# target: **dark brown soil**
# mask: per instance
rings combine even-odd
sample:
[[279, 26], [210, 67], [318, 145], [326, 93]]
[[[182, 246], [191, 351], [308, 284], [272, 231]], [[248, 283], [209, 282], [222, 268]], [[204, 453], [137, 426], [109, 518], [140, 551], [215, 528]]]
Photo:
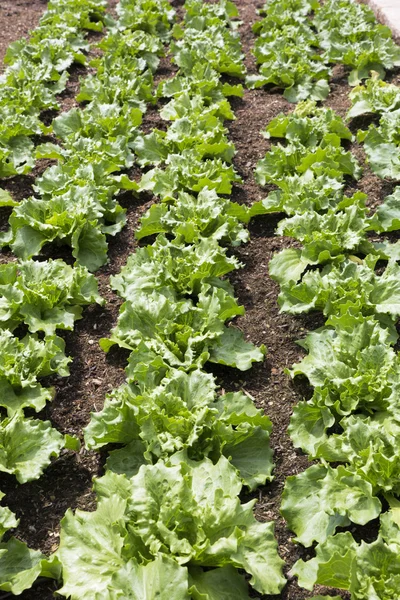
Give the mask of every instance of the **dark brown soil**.
[[[212, 368], [221, 387], [228, 391], [241, 388], [253, 396], [257, 405], [265, 410], [273, 422], [272, 445], [275, 451], [275, 481], [257, 491], [256, 515], [261, 520], [275, 520], [280, 554], [290, 568], [297, 559], [311, 555], [312, 551], [303, 549], [291, 542], [291, 535], [279, 513], [280, 497], [286, 477], [303, 471], [309, 464], [308, 459], [295, 450], [286, 433], [293, 406], [308, 393], [306, 386], [292, 381], [283, 371], [301, 358], [303, 352], [294, 342], [323, 323], [318, 315], [296, 319], [279, 313], [277, 302], [278, 287], [268, 276], [268, 263], [274, 253], [294, 243], [289, 239], [274, 236], [276, 224], [283, 215], [259, 217], [250, 225], [251, 241], [236, 252], [245, 267], [230, 277], [239, 299], [247, 313], [236, 322], [247, 338], [256, 344], [264, 343], [269, 347], [266, 362], [244, 373], [222, 368]], [[70, 378], [53, 380], [57, 392], [55, 400], [42, 412], [60, 431], [82, 437], [82, 429], [90, 420], [90, 412], [102, 408], [105, 394], [123, 382], [126, 353], [112, 350], [108, 356], [99, 349], [98, 340], [107, 335], [116, 321], [121, 300], [110, 290], [109, 277], [120, 269], [136, 245], [133, 236], [139, 218], [153, 200], [144, 194], [139, 199], [125, 193], [120, 202], [127, 208], [128, 225], [116, 238], [110, 240], [109, 264], [97, 273], [101, 292], [107, 300], [106, 308], [88, 308], [73, 332], [64, 334], [68, 352], [73, 358]], [[48, 468], [41, 480], [19, 486], [12, 477], [0, 475], [0, 487], [6, 494], [5, 502], [22, 519], [16, 534], [31, 546], [47, 553], [57, 549], [60, 521], [67, 508], [93, 510], [96, 503], [91, 488], [92, 477], [101, 473], [104, 457], [100, 454], [83, 449], [77, 454], [65, 452]], [[260, 136], [260, 131], [278, 113], [294, 110], [279, 90], [246, 90], [244, 99], [234, 99], [233, 104], [237, 120], [229, 124], [231, 138], [236, 147], [235, 165], [244, 182], [234, 187], [232, 200], [250, 205], [268, 193], [256, 184], [253, 173], [256, 164], [269, 148], [269, 142]], [[7, 44], [27, 31], [38, 19], [46, 4], [38, 0], [23, 3], [4, 2], [0, 10], [7, 36]], [[249, 72], [256, 70], [250, 51], [254, 41], [251, 25], [257, 19], [256, 10], [263, 3], [253, 0], [237, 0], [242, 24], [240, 28]], [[349, 106], [348, 97], [349, 89], [344, 68], [335, 68], [331, 94], [325, 103], [344, 116]], [[377, 205], [393, 186], [378, 179], [366, 168], [358, 185], [348, 186], [368, 192], [371, 207]], [[51, 600], [55, 586], [48, 582], [43, 582], [21, 595], [21, 600]], [[32, 175], [7, 181], [7, 186], [18, 198], [29, 192], [33, 179]], [[290, 579], [283, 593], [278, 597], [282, 600], [301, 600], [312, 596]], [[158, 114], [158, 106], [148, 110], [143, 126], [144, 131], [163, 126]], [[156, 81], [171, 76], [174, 71], [167, 58], [162, 60]], [[31, 8], [27, 13], [6, 14], [3, 6], [16, 7], [22, 5]], [[69, 90], [64, 110], [73, 105], [76, 87]], [[354, 151], [360, 161], [364, 160], [363, 150], [354, 143]], [[374, 523], [365, 533], [367, 540], [374, 537], [376, 529]], [[321, 588], [317, 592], [339, 593], [343, 598], [349, 598], [345, 593]], [[0, 216], [0, 225], [5, 226], [5, 217]], [[11, 259], [11, 254], [5, 254], [2, 259]], [[78, 85], [78, 77], [72, 80]], [[68, 257], [67, 251], [61, 256]]]
[[0, 40], [0, 72], [3, 72], [3, 58], [10, 43], [24, 37], [28, 37], [28, 32], [36, 27], [47, 5], [47, 0], [2, 0], [0, 4], [0, 23], [2, 24]]

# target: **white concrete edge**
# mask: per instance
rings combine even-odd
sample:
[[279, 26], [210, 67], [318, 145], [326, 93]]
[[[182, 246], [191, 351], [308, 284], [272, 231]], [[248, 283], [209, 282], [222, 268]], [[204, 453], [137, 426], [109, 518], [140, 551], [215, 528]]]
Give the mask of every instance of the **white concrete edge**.
[[391, 29], [393, 36], [397, 43], [400, 43], [400, 0], [361, 0], [366, 4], [370, 6], [374, 11], [379, 21]]

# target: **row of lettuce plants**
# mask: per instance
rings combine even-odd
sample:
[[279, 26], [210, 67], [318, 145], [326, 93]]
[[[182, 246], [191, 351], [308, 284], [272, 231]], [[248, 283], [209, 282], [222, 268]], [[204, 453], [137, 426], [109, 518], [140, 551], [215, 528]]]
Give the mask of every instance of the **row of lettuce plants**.
[[[31, 256], [29, 243], [35, 245], [43, 230], [47, 236], [51, 225], [63, 224], [73, 237], [82, 234], [77, 230], [90, 220], [89, 208], [98, 196], [106, 206], [108, 194], [115, 193], [121, 186], [121, 181], [129, 181], [126, 175], [118, 176], [114, 185], [109, 178], [104, 186], [104, 171], [109, 177], [116, 169], [131, 163], [122, 161], [121, 155], [131, 156], [127, 140], [121, 136], [138, 127], [147, 101], [154, 101], [152, 94], [152, 72], [156, 67], [163, 47], [157, 36], [166, 34], [173, 15], [170, 5], [147, 1], [143, 3], [124, 1], [120, 7], [120, 23], [103, 16], [111, 31], [101, 44], [103, 55], [91, 64], [98, 67], [98, 74], [88, 76], [82, 83], [79, 100], [93, 101], [84, 109], [75, 109], [56, 118], [51, 129], [64, 143], [63, 147], [47, 143], [37, 148], [36, 155], [60, 158], [60, 164], [47, 170], [36, 182], [36, 190], [42, 189], [44, 197], [15, 202], [4, 191], [2, 195], [3, 205], [15, 206], [11, 220], [22, 219], [25, 211], [36, 214], [45, 213], [48, 219], [35, 228], [21, 224], [25, 229], [19, 239], [20, 256]], [[0, 381], [2, 414], [0, 428], [0, 471], [13, 474], [21, 484], [38, 478], [62, 448], [79, 449], [79, 441], [55, 430], [48, 421], [27, 417], [25, 410], [39, 412], [54, 398], [55, 389], [43, 386], [43, 379], [51, 375], [67, 377], [71, 359], [65, 355], [65, 343], [57, 334], [57, 330], [72, 330], [76, 319], [82, 317], [82, 307], [95, 302], [102, 305], [105, 301], [99, 296], [95, 277], [83, 266], [70, 267], [61, 260], [35, 261], [29, 259], [0, 265]], [[0, 509], [0, 537], [8, 540], [1, 543], [0, 568], [0, 589], [18, 595], [40, 576], [59, 578], [60, 568], [58, 561], [30, 549], [21, 541], [7, 533], [18, 525], [18, 518], [3, 505]], [[83, 1], [74, 14], [84, 23], [97, 12], [95, 6]], [[66, 10], [60, 18], [60, 28], [76, 22]], [[122, 187], [132, 187], [133, 183], [122, 183]], [[132, 82], [132, 73], [141, 74]], [[57, 4], [58, 12], [64, 6], [62, 2]], [[103, 14], [104, 8], [99, 4], [98, 11]], [[96, 248], [85, 250], [96, 254]], [[87, 201], [87, 207], [78, 205]]]
[[[0, 78], [0, 177], [7, 177], [28, 172], [35, 166], [35, 155], [33, 137], [49, 133], [49, 129], [40, 118], [43, 111], [59, 109], [57, 97], [65, 88], [68, 77], [68, 68], [74, 63], [85, 65], [87, 61], [86, 53], [89, 47], [85, 34], [88, 30], [101, 31], [107, 22], [107, 16], [105, 12], [106, 0], [55, 0], [50, 2], [37, 28], [33, 31], [29, 40], [21, 39], [11, 44], [7, 50], [5, 61], [9, 66]], [[0, 207], [6, 199], [0, 195]]]
[[214, 376], [204, 368], [208, 361], [245, 370], [263, 359], [264, 351], [245, 341], [239, 329], [224, 324], [243, 312], [225, 275], [240, 266], [227, 250], [247, 240], [248, 234], [243, 225], [252, 214], [218, 194], [230, 194], [232, 183], [239, 179], [231, 163], [235, 149], [228, 139], [224, 119], [234, 118], [227, 96], [242, 94], [241, 86], [222, 83], [222, 74], [244, 76], [240, 43], [235, 28], [236, 7], [225, 0], [212, 4], [187, 0], [183, 22], [174, 26], [171, 50], [179, 73], [160, 84], [159, 95], [165, 100], [160, 114], [169, 126], [135, 138], [134, 150], [141, 167], [151, 167], [143, 176], [138, 189], [151, 190], [161, 199], [142, 217], [137, 239], [157, 235], [152, 244], [138, 248], [119, 275], [112, 278], [112, 286], [124, 300], [116, 327], [102, 345], [106, 352], [115, 344], [129, 351], [126, 382], [107, 397], [103, 410], [93, 414], [84, 434], [87, 447], [97, 449], [113, 444], [106, 463], [106, 474], [94, 482], [98, 503], [95, 512], [68, 511], [62, 522], [58, 553], [64, 585], [58, 593], [74, 600], [123, 597], [184, 599], [250, 598], [246, 578], [236, 569], [244, 569], [253, 587], [262, 594], [278, 594], [285, 583], [272, 524], [255, 521], [252, 501], [242, 504], [238, 496], [244, 486], [251, 490], [272, 479], [272, 454], [269, 443], [271, 422], [244, 392], [219, 394]]
[[[353, 599], [397, 598], [400, 581], [399, 461], [398, 450], [400, 440], [398, 356], [393, 348], [398, 340], [396, 325], [400, 315], [400, 274], [398, 244], [377, 235], [400, 229], [398, 191], [387, 197], [374, 213], [366, 208], [366, 195], [358, 191], [349, 198], [344, 189], [361, 175], [361, 167], [345, 145], [355, 140], [342, 119], [331, 110], [309, 100], [298, 104], [293, 113], [279, 115], [268, 124], [264, 136], [285, 142], [275, 144], [256, 167], [256, 179], [261, 185], [270, 184], [277, 186], [261, 204], [266, 213], [286, 213], [287, 217], [278, 224], [277, 234], [292, 237], [293, 245], [277, 254], [270, 262], [270, 274], [280, 285], [279, 304], [282, 311], [296, 315], [320, 310], [325, 318], [325, 325], [307, 335], [300, 343], [308, 354], [287, 372], [291, 377], [304, 376], [312, 388], [311, 398], [298, 402], [288, 430], [294, 445], [317, 462], [301, 473], [287, 478], [280, 511], [296, 536], [294, 540], [309, 548], [317, 542], [315, 557], [307, 561], [299, 560], [291, 570], [302, 586], [310, 590], [317, 584], [350, 591]], [[382, 106], [392, 106], [398, 97], [398, 89], [375, 78], [352, 93], [353, 105], [349, 117], [371, 112]], [[336, 533], [337, 528], [366, 524], [380, 517], [380, 528], [378, 538], [370, 543], [356, 541], [350, 531]]]
[[[84, 267], [73, 269], [60, 260], [40, 263], [28, 261], [0, 265], [0, 381], [2, 413], [0, 419], [0, 472], [14, 475], [21, 484], [38, 478], [62, 448], [76, 449], [79, 442], [67, 435], [62, 435], [47, 421], [27, 416], [26, 411], [39, 413], [54, 396], [55, 388], [42, 386], [41, 380], [51, 375], [68, 376], [70, 359], [65, 354], [65, 342], [56, 333], [59, 329], [72, 330], [76, 319], [81, 318], [82, 307], [93, 302], [104, 303], [97, 290], [97, 283]], [[67, 70], [73, 62], [86, 64], [85, 53], [89, 47], [84, 35], [85, 30], [101, 31], [107, 20], [104, 2], [67, 0], [51, 3], [29, 41], [23, 39], [14, 43], [7, 50], [6, 61], [9, 65], [0, 81], [0, 177], [27, 173], [34, 165], [34, 144], [31, 137], [49, 132], [40, 117], [44, 110], [59, 108], [56, 97], [65, 87], [68, 77]], [[0, 589], [18, 594], [31, 585], [42, 571], [50, 577], [56, 577], [58, 573], [41, 553], [29, 550], [25, 543], [6, 533], [20, 522], [7, 506], [0, 506]], [[2, 190], [0, 196], [0, 206], [16, 205], [8, 193]]]
[[[76, 319], [81, 318], [83, 306], [93, 303], [103, 304], [103, 300], [98, 293], [96, 279], [83, 267], [72, 268], [60, 260], [43, 262], [28, 261], [0, 265], [0, 388], [1, 392], [0, 443], [0, 471], [13, 475], [22, 484], [39, 478], [54, 456], [58, 456], [62, 448], [79, 450], [79, 441], [68, 435], [62, 435], [48, 422], [28, 415], [40, 412], [54, 396], [55, 388], [43, 386], [41, 380], [51, 375], [62, 377], [68, 376], [70, 359], [65, 354], [65, 342], [57, 334], [57, 330], [72, 330]], [[50, 577], [57, 577], [58, 573], [41, 553], [29, 550], [25, 543], [6, 533], [17, 526], [19, 521], [7, 506], [0, 506], [0, 540], [7, 534], [7, 540], [0, 541], [0, 590], [19, 594], [30, 585], [42, 572]]]
[[117, 22], [108, 21], [109, 33], [99, 45], [104, 54], [91, 62], [97, 73], [88, 76], [82, 83], [77, 100], [88, 104], [83, 108], [75, 108], [54, 118], [51, 129], [61, 144], [47, 142], [36, 147], [36, 156], [58, 161], [35, 180], [34, 190], [37, 195], [17, 202], [8, 197], [3, 202], [14, 207], [9, 220], [10, 227], [0, 238], [0, 244], [10, 247], [19, 258], [28, 259], [39, 254], [45, 244], [70, 246], [77, 263], [95, 271], [107, 262], [107, 235], [116, 235], [125, 224], [125, 211], [115, 198], [121, 189], [136, 191], [137, 182], [130, 180], [126, 172], [134, 163], [133, 145], [138, 133], [147, 103], [155, 101], [153, 94], [153, 74], [164, 51], [163, 41], [167, 35], [175, 12], [169, 5], [158, 12], [158, 4], [127, 0], [119, 5], [120, 17]]
[[[0, 381], [2, 414], [0, 420], [0, 472], [14, 475], [20, 484], [39, 478], [54, 456], [58, 456], [62, 448], [78, 449], [79, 441], [67, 435], [62, 435], [47, 421], [27, 416], [26, 411], [39, 413], [54, 396], [55, 390], [42, 384], [42, 379], [52, 376], [65, 377], [69, 375], [70, 358], [65, 355], [65, 341], [57, 335], [57, 330], [72, 330], [76, 319], [81, 318], [83, 306], [96, 302], [102, 304], [103, 300], [98, 293], [96, 280], [84, 267], [72, 268], [60, 260], [42, 262], [24, 261], [0, 265]], [[35, 152], [32, 136], [50, 133], [50, 129], [44, 125], [41, 115], [44, 110], [58, 109], [57, 95], [64, 90], [68, 77], [67, 69], [74, 63], [86, 64], [86, 51], [90, 48], [83, 33], [88, 30], [101, 31], [107, 20], [104, 2], [66, 0], [51, 3], [29, 41], [23, 39], [11, 44], [6, 55], [8, 66], [0, 81], [0, 178], [29, 172], [35, 164]], [[7, 533], [18, 526], [19, 520], [6, 506], [0, 506], [0, 589], [18, 595], [42, 573], [49, 577], [58, 577], [59, 569], [41, 553], [30, 550], [25, 543]], [[0, 206], [17, 206], [9, 194], [2, 189], [0, 196]]]
[[378, 24], [373, 11], [365, 5], [352, 0], [328, 0], [324, 3], [317, 0], [268, 0], [260, 12], [266, 16], [254, 24], [253, 29], [258, 35], [254, 50], [254, 54], [259, 65], [259, 74], [248, 76], [249, 87], [261, 87], [267, 84], [272, 84], [284, 89], [284, 95], [291, 103], [307, 99], [322, 100], [326, 98], [329, 92], [329, 80], [332, 75], [332, 65], [343, 64], [349, 71], [349, 83], [354, 86], [363, 79], [368, 78], [372, 69], [383, 78], [386, 70], [400, 65], [400, 48], [393, 42], [389, 27]]

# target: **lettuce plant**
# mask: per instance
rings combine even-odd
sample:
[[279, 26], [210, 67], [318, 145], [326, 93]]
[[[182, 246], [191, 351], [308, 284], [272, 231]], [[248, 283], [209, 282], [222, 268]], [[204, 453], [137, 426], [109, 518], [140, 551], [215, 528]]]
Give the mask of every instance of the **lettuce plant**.
[[130, 478], [110, 471], [94, 483], [99, 503], [96, 512], [68, 511], [62, 522], [61, 539], [58, 554], [63, 566], [64, 585], [58, 593], [73, 600], [83, 596], [94, 599], [100, 589], [104, 598], [114, 598], [120, 589], [136, 598], [152, 598], [165, 595], [164, 581], [172, 597], [181, 600], [199, 596], [199, 590], [213, 594], [222, 591], [233, 590], [244, 599], [249, 597], [243, 577], [236, 569], [241, 568], [251, 576], [250, 584], [261, 593], [278, 594], [285, 583], [281, 570], [283, 561], [278, 556], [273, 531], [273, 524], [256, 522], [252, 512], [254, 501], [242, 505], [237, 497], [242, 485], [235, 470], [224, 457], [214, 464], [207, 459], [199, 463], [184, 459], [178, 452], [171, 467], [160, 461], [155, 465], [143, 465], [135, 476]]

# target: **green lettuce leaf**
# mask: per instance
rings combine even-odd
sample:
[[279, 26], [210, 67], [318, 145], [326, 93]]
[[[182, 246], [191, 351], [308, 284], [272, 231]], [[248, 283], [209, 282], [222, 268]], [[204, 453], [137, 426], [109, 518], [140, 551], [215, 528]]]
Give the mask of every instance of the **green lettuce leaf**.
[[399, 209], [400, 193], [400, 187], [396, 187], [391, 195], [387, 196], [379, 206], [376, 212], [377, 221], [375, 224], [374, 229], [378, 231], [397, 231], [400, 227], [400, 213]]
[[[16, 528], [19, 523], [19, 519], [17, 519], [15, 515], [8, 507], [4, 506], [0, 506], [0, 542], [3, 538], [5, 533], [11, 529]], [[0, 491], [0, 501], [4, 498], [5, 494]]]
[[243, 577], [230, 565], [206, 571], [196, 567], [189, 568], [190, 580], [191, 586], [190, 590], [191, 597], [195, 600], [228, 600], [234, 596], [240, 600], [249, 600], [249, 596], [247, 584]]
[[400, 92], [397, 86], [383, 81], [377, 77], [372, 77], [365, 81], [364, 85], [360, 85], [354, 88], [350, 94], [350, 98], [352, 106], [347, 115], [349, 119], [366, 114], [372, 114], [376, 113], [381, 114], [394, 111], [400, 108]]
[[[388, 178], [397, 181], [400, 179], [400, 160], [398, 154], [399, 145], [398, 132], [400, 124], [400, 112], [398, 109], [396, 119], [391, 116], [385, 128], [381, 127], [377, 129], [372, 126], [368, 132], [364, 140], [364, 146], [371, 169], [377, 175], [382, 178]], [[390, 113], [392, 116], [396, 113]]]
[[309, 148], [298, 144], [290, 143], [286, 146], [279, 144], [273, 146], [264, 159], [258, 161], [255, 172], [256, 182], [263, 186], [270, 182], [278, 185], [289, 176], [301, 175], [310, 170], [317, 175], [330, 175], [342, 182], [346, 174], [356, 179], [360, 177], [362, 170], [352, 153], [343, 149], [339, 144], [340, 140], [336, 134], [331, 134], [332, 138], [331, 142], [325, 146], [319, 146]]
[[355, 2], [330, 0], [317, 10], [314, 22], [318, 31], [320, 44], [325, 52], [325, 60], [334, 63], [341, 63], [352, 68], [349, 77], [349, 85], [356, 85], [363, 79], [368, 78], [372, 70], [376, 72], [384, 79], [385, 69], [391, 69], [400, 63], [400, 49], [391, 38], [391, 33], [388, 27], [379, 24], [372, 9], [366, 5]]
[[23, 418], [23, 417], [16, 415], [10, 419], [5, 419], [1, 422], [0, 431], [0, 471], [15, 475], [20, 484], [39, 478], [43, 471], [51, 462], [51, 458], [59, 455], [60, 451], [64, 446], [64, 438], [57, 430], [52, 428], [50, 422]]
[[152, 561], [145, 564], [138, 564], [136, 560], [132, 559], [122, 567], [119, 571], [115, 573], [112, 579], [112, 587], [115, 594], [123, 593], [125, 598], [133, 600], [190, 600], [188, 585], [188, 576], [187, 569], [177, 563], [174, 559], [162, 554], [161, 554]]
[[340, 116], [335, 113], [332, 109], [325, 107], [318, 107], [314, 101], [306, 101], [298, 104], [292, 113], [286, 114], [281, 113], [271, 121], [266, 128], [264, 135], [267, 139], [271, 137], [276, 138], [285, 138], [288, 142], [297, 144], [308, 147], [313, 147], [319, 145], [326, 140], [331, 141], [332, 137], [326, 137], [335, 134], [340, 140], [352, 140], [353, 136]]
[[59, 577], [59, 570], [56, 564], [40, 552], [29, 549], [26, 544], [13, 537], [6, 543], [0, 543], [0, 590], [10, 592], [14, 595], [19, 595], [25, 590], [31, 588], [34, 582], [42, 575], [56, 579]]
[[343, 462], [349, 464], [347, 468], [372, 485], [375, 494], [382, 492], [399, 493], [399, 473], [397, 461], [397, 451], [400, 435], [399, 423], [395, 415], [391, 415], [391, 411], [381, 411], [370, 417], [355, 414], [341, 420], [340, 425], [343, 430], [341, 434], [333, 434], [319, 444], [315, 453], [316, 456], [330, 462]]
[[310, 333], [299, 344], [310, 352], [300, 363], [294, 364], [289, 374], [293, 377], [303, 375], [307, 377], [311, 385], [316, 388], [312, 404], [319, 406], [326, 406], [339, 415], [346, 415], [356, 410], [364, 409], [368, 412], [386, 409], [391, 403], [390, 397], [398, 382], [397, 371], [397, 356], [390, 346], [393, 342], [389, 330], [383, 327], [375, 320], [371, 318], [345, 316], [337, 320], [335, 328], [324, 328]]
[[231, 194], [233, 183], [242, 181], [233, 166], [229, 165], [219, 158], [207, 159], [203, 160], [197, 151], [189, 149], [177, 154], [169, 154], [166, 169], [157, 167], [144, 174], [140, 182], [139, 191], [149, 190], [164, 200], [174, 199], [179, 191], [198, 192], [207, 187], [215, 191], [219, 194]]
[[296, 533], [295, 540], [306, 546], [311, 546], [314, 541], [325, 542], [335, 531], [337, 527], [345, 527], [352, 522], [363, 525], [379, 516], [382, 507], [380, 501], [373, 497], [372, 486], [364, 480], [342, 466], [335, 469], [321, 465], [313, 465], [301, 474], [288, 477], [282, 497], [281, 512], [288, 524], [288, 527]]
[[357, 546], [350, 532], [336, 534], [334, 537], [329, 537], [326, 541], [318, 545], [316, 549], [316, 557], [306, 562], [301, 559], [297, 561], [292, 569], [291, 573], [298, 577], [299, 585], [309, 590], [313, 589], [314, 584], [318, 581], [319, 584], [346, 590], [350, 589], [350, 582]]
[[328, 172], [319, 174], [315, 173], [310, 169], [301, 174], [288, 175], [276, 182], [280, 189], [271, 192], [266, 199], [262, 199], [262, 205], [266, 213], [283, 212], [289, 215], [298, 215], [308, 211], [324, 211], [330, 208], [334, 209], [343, 203], [345, 206], [353, 203], [353, 200], [343, 195], [343, 186], [340, 180], [332, 173]]

